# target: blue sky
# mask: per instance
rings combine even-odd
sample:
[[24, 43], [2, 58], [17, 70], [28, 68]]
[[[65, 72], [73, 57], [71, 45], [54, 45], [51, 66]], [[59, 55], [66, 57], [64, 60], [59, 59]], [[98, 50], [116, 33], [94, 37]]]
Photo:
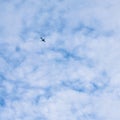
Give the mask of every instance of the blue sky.
[[[119, 13], [120, 7], [120, 1], [118, 0], [75, 0], [11, 0], [13, 1], [5, 0], [0, 0], [0, 120], [120, 120], [120, 62], [120, 17]], [[45, 43], [40, 40], [40, 37], [44, 37], [47, 41]]]

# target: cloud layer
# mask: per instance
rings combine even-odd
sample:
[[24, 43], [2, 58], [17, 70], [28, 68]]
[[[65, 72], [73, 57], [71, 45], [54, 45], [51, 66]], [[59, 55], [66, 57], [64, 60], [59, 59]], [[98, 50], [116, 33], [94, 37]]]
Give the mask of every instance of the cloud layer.
[[[86, 0], [43, 0], [26, 0], [28, 1], [20, 0], [4, 1], [0, 0], [0, 5], [0, 46], [0, 120], [74, 120], [120, 120], [119, 110], [120, 112], [120, 83], [119, 81], [120, 77], [119, 72], [120, 74], [120, 37], [119, 33], [120, 29], [119, 0], [110, 1], [108, 0], [101, 1], [95, 0], [90, 1]], [[46, 43], [44, 43], [40, 40], [40, 36], [46, 38]]]

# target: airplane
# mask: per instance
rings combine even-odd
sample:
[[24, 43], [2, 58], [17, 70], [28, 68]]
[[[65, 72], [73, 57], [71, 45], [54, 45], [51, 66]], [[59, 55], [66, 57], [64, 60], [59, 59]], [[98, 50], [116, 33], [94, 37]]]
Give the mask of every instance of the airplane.
[[40, 38], [42, 42], [46, 42], [44, 38], [42, 37], [40, 37]]

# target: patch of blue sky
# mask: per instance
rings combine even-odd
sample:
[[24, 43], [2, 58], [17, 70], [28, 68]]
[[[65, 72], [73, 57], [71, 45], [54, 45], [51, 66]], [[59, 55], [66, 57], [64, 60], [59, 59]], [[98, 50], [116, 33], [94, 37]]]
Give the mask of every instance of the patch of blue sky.
[[33, 120], [48, 120], [45, 116], [39, 113], [39, 115], [33, 115], [35, 116], [29, 115], [31, 116], [24, 115], [21, 117], [20, 117], [16, 119], [24, 120], [28, 120], [26, 119]]
[[62, 86], [63, 86], [76, 91], [79, 92], [86, 92], [86, 90], [84, 84], [81, 80], [75, 80], [69, 81], [71, 80], [66, 80], [62, 82]]
[[47, 35], [51, 33], [49, 33], [50, 29], [48, 29], [49, 25], [48, 24], [46, 29], [45, 26], [41, 25], [38, 25], [40, 24], [35, 22], [37, 21], [32, 21], [34, 22], [30, 25], [32, 26], [28, 26], [24, 25], [19, 35], [21, 39], [21, 40], [26, 41], [27, 41], [34, 38], [31, 37], [31, 34], [36, 34], [36, 38], [37, 37], [43, 36], [42, 37]]
[[53, 48], [49, 49], [55, 52], [61, 53], [63, 55], [63, 59], [69, 60], [71, 58], [77, 60], [82, 60], [82, 57], [77, 56], [73, 53], [63, 48]]
[[16, 46], [15, 48], [16, 52], [20, 52], [21, 50], [19, 46]]
[[83, 24], [85, 23], [79, 23], [78, 25], [73, 28], [72, 33], [77, 33], [78, 32], [87, 37], [93, 37], [94, 38], [100, 35], [100, 31], [94, 26], [92, 25], [88, 25], [90, 26]]
[[[66, 22], [62, 17], [58, 17], [57, 20], [53, 20], [52, 23], [53, 21], [53, 25], [52, 26], [55, 27], [55, 31], [59, 33], [61, 33], [65, 30], [66, 24]], [[52, 28], [53, 27], [51, 27], [51, 28]]]
[[47, 120], [44, 115], [43, 117], [42, 115], [40, 116], [41, 115], [38, 116], [33, 119], [36, 120]]
[[26, 1], [22, 0], [18, 0], [20, 1], [14, 1], [14, 5], [16, 8], [17, 9], [21, 8], [24, 4]]
[[39, 88], [42, 92], [38, 94], [36, 94], [33, 100], [33, 104], [38, 105], [39, 104], [40, 106], [41, 102], [41, 101], [45, 100], [50, 101], [48, 100], [52, 99], [52, 96], [53, 98], [55, 94], [61, 90], [64, 89], [65, 86], [64, 85], [60, 83], [61, 84], [50, 85], [47, 87], [41, 87]]
[[[63, 18], [61, 13], [58, 13], [58, 15], [56, 16], [53, 15], [57, 13], [55, 13], [54, 14], [54, 10], [52, 7], [52, 9], [47, 11], [43, 9], [44, 10], [38, 10], [34, 16], [33, 21], [32, 19], [29, 27], [28, 27], [26, 22], [28, 22], [24, 20], [24, 25], [22, 30], [20, 36], [24, 38], [22, 39], [27, 39], [28, 34], [31, 32], [33, 32], [39, 35], [40, 33], [40, 36], [44, 36], [49, 35], [53, 32], [57, 32], [61, 33], [64, 30], [65, 26], [65, 19]], [[44, 18], [44, 14], [46, 15]]]
[[113, 37], [111, 36], [115, 35], [115, 31], [113, 30], [104, 30], [102, 33], [103, 36], [106, 37]]
[[1, 35], [0, 40], [0, 43], [4, 41], [1, 40], [4, 36], [4, 29], [5, 29], [0, 23], [0, 31]]
[[[52, 18], [52, 16], [50, 16], [43, 21], [45, 21], [41, 26], [40, 24], [39, 28], [37, 27], [36, 26], [34, 31], [40, 34], [42, 35], [40, 36], [45, 36], [49, 35], [53, 32], [57, 32], [62, 33], [65, 27], [65, 19], [64, 21], [62, 17], [54, 18]], [[36, 25], [36, 22], [35, 23]]]
[[[3, 82], [1, 82], [0, 89], [0, 107], [5, 107], [6, 105], [7, 92], [7, 91], [4, 85], [3, 86]], [[5, 82], [5, 81], [4, 80], [4, 82]]]
[[91, 84], [93, 88], [93, 92], [100, 91], [102, 91], [107, 88], [109, 84], [109, 80], [110, 80], [108, 75], [107, 75], [106, 71], [103, 71], [93, 79], [90, 83]]
[[4, 98], [2, 97], [0, 97], [0, 107], [5, 107], [6, 103]]
[[101, 118], [95, 113], [89, 113], [85, 114], [85, 112], [82, 116], [82, 119], [85, 120], [101, 120]]
[[1, 76], [4, 72], [4, 74], [9, 70], [9, 66], [6, 61], [2, 58], [1, 57], [0, 55], [0, 72]]
[[12, 67], [14, 68], [19, 66], [24, 60], [24, 57], [19, 57], [11, 56], [7, 56], [1, 55], [4, 60]]
[[14, 68], [18, 67], [24, 62], [25, 58], [23, 57], [19, 57], [17, 58], [9, 59], [9, 61], [10, 65]]
[[75, 27], [73, 30], [73, 32], [75, 32], [82, 31], [86, 26], [85, 27], [84, 23], [80, 23], [76, 26]]
[[5, 80], [5, 77], [3, 73], [0, 73], [0, 82], [3, 83], [1, 82]]
[[20, 33], [19, 32], [19, 37], [20, 37], [22, 41], [27, 41], [28, 40], [31, 29], [24, 26], [24, 27]]
[[72, 89], [79, 92], [83, 92], [87, 93], [92, 94], [104, 91], [108, 86], [109, 82], [109, 78], [105, 72], [103, 71], [102, 73], [93, 79], [87, 82], [87, 81], [82, 79], [74, 80], [66, 80], [62, 82], [62, 85], [70, 89]]
[[54, 62], [63, 63], [63, 64], [71, 60], [80, 62], [82, 65], [86, 65], [86, 66], [91, 68], [95, 66], [95, 65], [94, 61], [86, 56], [79, 56], [75, 53], [67, 50], [63, 48], [51, 48], [50, 50], [54, 51], [55, 53], [59, 53], [63, 56], [59, 58], [59, 56], [57, 59], [57, 56], [54, 60], [56, 61]]
[[18, 66], [23, 62], [25, 58], [24, 53], [20, 51], [20, 48], [15, 49], [17, 48], [9, 45], [3, 44], [4, 45], [0, 45], [1, 46], [0, 51], [0, 55], [7, 63], [13, 67], [17, 67]]
[[37, 94], [37, 96], [33, 99], [33, 103], [34, 105], [38, 105], [42, 103], [39, 103], [43, 100], [50, 100], [48, 99], [52, 98], [53, 94], [52, 94], [51, 90], [47, 90], [45, 87], [44, 92], [43, 94]]

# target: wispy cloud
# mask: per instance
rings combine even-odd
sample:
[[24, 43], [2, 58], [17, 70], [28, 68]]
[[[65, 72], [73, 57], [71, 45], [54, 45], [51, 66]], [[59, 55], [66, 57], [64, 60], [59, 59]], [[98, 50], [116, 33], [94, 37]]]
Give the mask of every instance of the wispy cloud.
[[[2, 0], [0, 2], [0, 75], [0, 120], [65, 120], [69, 119], [70, 120], [99, 120], [103, 119], [116, 120], [120, 119], [119, 111], [120, 87], [119, 76], [120, 70], [120, 44], [119, 38], [120, 22], [119, 7], [120, 9], [119, 0], [110, 1], [106, 0], [102, 1], [94, 0], [90, 1], [86, 0], [82, 1], [83, 0], [41, 0], [37, 1], [31, 0], [26, 1], [22, 0], [14, 0], [10, 1]], [[46, 41], [44, 44], [40, 39], [40, 37], [44, 37]]]

